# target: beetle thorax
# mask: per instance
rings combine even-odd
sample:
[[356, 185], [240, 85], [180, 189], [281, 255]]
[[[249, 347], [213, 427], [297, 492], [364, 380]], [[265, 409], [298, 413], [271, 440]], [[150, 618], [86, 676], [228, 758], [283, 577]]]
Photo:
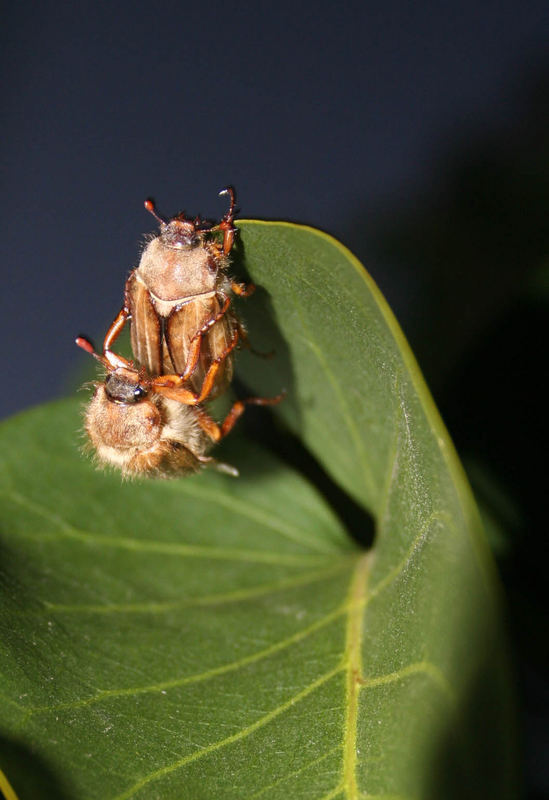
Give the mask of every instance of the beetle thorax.
[[215, 291], [217, 280], [217, 267], [215, 257], [200, 243], [194, 246], [174, 248], [166, 246], [161, 237], [157, 237], [148, 244], [144, 251], [136, 275], [154, 296], [162, 300], [185, 302], [185, 299]]

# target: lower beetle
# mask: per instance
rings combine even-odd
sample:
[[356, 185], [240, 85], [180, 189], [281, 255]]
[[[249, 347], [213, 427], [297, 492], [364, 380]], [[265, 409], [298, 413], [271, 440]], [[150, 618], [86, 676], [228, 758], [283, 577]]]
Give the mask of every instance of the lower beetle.
[[200, 404], [208, 395], [208, 389], [215, 379], [215, 369], [224, 358], [211, 366], [200, 392], [196, 394], [184, 386], [179, 375], [148, 377], [143, 368], [137, 370], [131, 362], [111, 352], [108, 357], [95, 353], [92, 345], [86, 338], [78, 337], [76, 343], [102, 363], [107, 372], [104, 382], [95, 384], [95, 392], [85, 412], [85, 428], [99, 463], [120, 469], [124, 477], [144, 476], [164, 478], [192, 474], [209, 465], [236, 477], [239, 473], [235, 468], [219, 462], [207, 455], [208, 450], [230, 432], [248, 404], [261, 405], [275, 405], [283, 399], [283, 394], [273, 398], [250, 398], [234, 403], [224, 420], [219, 425]]

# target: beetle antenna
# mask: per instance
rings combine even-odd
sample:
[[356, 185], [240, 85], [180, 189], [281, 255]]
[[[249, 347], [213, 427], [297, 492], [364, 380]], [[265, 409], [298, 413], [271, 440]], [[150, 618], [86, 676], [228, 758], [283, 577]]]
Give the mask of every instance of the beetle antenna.
[[156, 210], [156, 207], [154, 202], [150, 197], [144, 201], [144, 207], [157, 219], [160, 224], [167, 224], [167, 220], [159, 215]]
[[89, 339], [80, 336], [75, 339], [75, 343], [80, 347], [90, 354], [95, 355], [95, 351], [93, 345]]
[[91, 355], [97, 360], [105, 366], [108, 367], [109, 365], [107, 361], [104, 357], [95, 352], [93, 345], [87, 338], [79, 336], [75, 339], [75, 343], [81, 348]]
[[219, 192], [219, 196], [229, 195], [230, 199], [230, 206], [228, 212], [224, 215], [223, 219], [228, 222], [233, 220], [235, 213], [236, 196], [234, 188], [232, 186], [228, 186]]

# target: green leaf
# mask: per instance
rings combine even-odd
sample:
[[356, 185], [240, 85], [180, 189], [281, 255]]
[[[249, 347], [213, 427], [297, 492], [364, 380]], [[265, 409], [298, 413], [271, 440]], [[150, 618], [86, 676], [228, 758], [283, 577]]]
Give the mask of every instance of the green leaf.
[[[289, 393], [276, 412], [344, 492], [364, 509], [363, 528], [347, 531], [327, 499], [303, 475], [236, 431], [222, 448], [223, 457], [240, 468], [238, 481], [212, 472], [174, 481], [121, 483], [118, 475], [99, 472], [79, 451], [80, 400], [71, 400], [40, 408], [6, 422], [1, 429], [0, 586], [1, 759], [5, 794], [25, 798], [148, 798], [309, 799], [514, 797], [511, 740], [497, 597], [492, 567], [475, 506], [459, 463], [399, 327], [369, 276], [345, 248], [317, 230], [281, 223], [242, 222], [240, 246], [248, 276], [261, 287], [243, 306], [253, 348], [277, 351], [270, 360], [243, 353], [239, 358], [241, 378], [257, 394]], [[375, 521], [375, 546], [365, 551], [356, 543], [368, 536], [367, 511]]]

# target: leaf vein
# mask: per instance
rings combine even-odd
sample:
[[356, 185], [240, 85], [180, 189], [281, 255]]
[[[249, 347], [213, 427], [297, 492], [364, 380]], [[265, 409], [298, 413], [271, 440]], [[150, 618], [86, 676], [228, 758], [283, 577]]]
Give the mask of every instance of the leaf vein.
[[198, 487], [197, 484], [187, 485], [181, 483], [177, 485], [178, 490], [194, 497], [200, 497], [236, 513], [275, 531], [290, 540], [311, 548], [320, 553], [329, 554], [334, 552], [333, 548], [326, 547], [307, 531], [287, 523], [273, 516], [272, 511], [260, 509], [257, 505], [251, 506], [235, 498], [219, 492], [213, 492], [204, 487]]
[[152, 772], [142, 778], [127, 790], [115, 798], [115, 800], [127, 800], [133, 796], [145, 786], [195, 761], [205, 757], [222, 748], [242, 740], [266, 725], [296, 704], [300, 702], [342, 671], [343, 665], [339, 665], [323, 675], [288, 700], [276, 707], [250, 725], [236, 733], [203, 748], [174, 762]]
[[287, 565], [325, 564], [331, 554], [319, 555], [299, 555], [275, 553], [267, 551], [232, 548], [225, 548], [182, 544], [120, 537], [104, 536], [71, 526], [59, 517], [15, 492], [1, 493], [36, 514], [55, 522], [60, 530], [55, 534], [41, 534], [37, 535], [27, 531], [18, 531], [16, 535], [36, 540], [54, 540], [60, 536], [89, 544], [112, 548], [119, 548], [136, 552], [144, 552], [193, 558]]
[[359, 682], [362, 671], [362, 656], [361, 652], [362, 640], [363, 607], [366, 599], [367, 581], [371, 566], [371, 553], [365, 553], [358, 561], [351, 579], [348, 596], [348, 609], [346, 640], [346, 668], [347, 672], [346, 689], [346, 701], [347, 710], [344, 735], [344, 747], [342, 784], [345, 791], [350, 800], [357, 800], [358, 792], [356, 775], [357, 757], [358, 694], [360, 686]]
[[[247, 800], [254, 800], [274, 788], [298, 776], [307, 770], [319, 764], [339, 750], [342, 745], [338, 744], [319, 757], [307, 763], [297, 770], [296, 770], [281, 777], [269, 785], [264, 787], [259, 791], [250, 796]], [[338, 786], [338, 790], [342, 789]]]
[[336, 609], [307, 627], [280, 641], [261, 650], [237, 660], [200, 673], [144, 686], [102, 690], [93, 696], [77, 701], [46, 706], [36, 707], [28, 709], [23, 722], [38, 714], [62, 710], [71, 710], [92, 705], [105, 700], [127, 696], [133, 696], [150, 693], [157, 693], [191, 684], [205, 681], [250, 665], [282, 651], [298, 643], [335, 621], [346, 612], [346, 605]]
[[385, 685], [403, 680], [412, 675], [419, 674], [423, 674], [431, 678], [446, 697], [449, 702], [454, 706], [457, 701], [455, 693], [446, 677], [438, 667], [431, 662], [425, 660], [407, 665], [396, 671], [379, 676], [370, 678], [360, 677], [359, 682], [359, 689], [376, 688], [374, 687]]
[[280, 581], [231, 592], [212, 594], [186, 600], [161, 602], [92, 604], [63, 604], [43, 601], [44, 609], [47, 613], [55, 613], [109, 614], [114, 613], [161, 614], [176, 610], [199, 607], [205, 607], [231, 603], [237, 603], [248, 599], [276, 594], [287, 589], [310, 585], [328, 578], [332, 577], [342, 571], [348, 566], [349, 558], [344, 556], [340, 562], [328, 569], [311, 571]]
[[415, 553], [425, 541], [429, 530], [434, 521], [443, 521], [447, 523], [449, 527], [453, 527], [452, 521], [447, 512], [441, 511], [435, 511], [429, 515], [414, 538], [404, 557], [369, 591], [368, 602], [377, 595], [401, 574], [412, 559]]

